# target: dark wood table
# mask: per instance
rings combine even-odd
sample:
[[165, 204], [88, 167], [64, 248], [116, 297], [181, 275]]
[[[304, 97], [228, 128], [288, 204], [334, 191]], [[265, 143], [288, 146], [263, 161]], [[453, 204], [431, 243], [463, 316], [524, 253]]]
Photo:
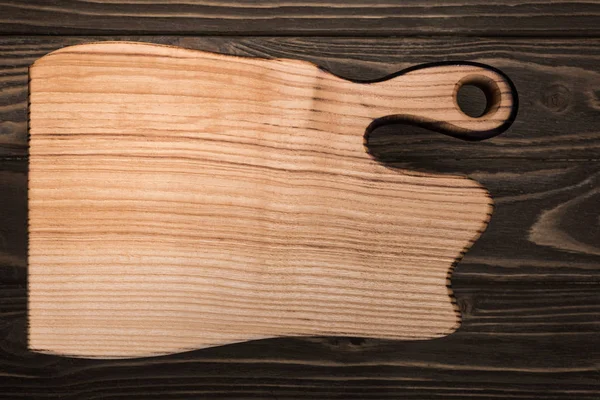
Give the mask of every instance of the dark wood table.
[[[466, 0], [454, 2], [420, 0], [388, 2], [335, 0], [317, 2], [248, 0], [227, 2], [148, 0], [144, 2], [8, 0], [0, 2], [0, 399], [195, 399], [199, 398], [336, 399], [600, 399], [600, 2], [538, 2]], [[27, 350], [27, 160], [28, 66], [46, 53], [68, 45], [103, 40], [136, 40], [246, 56], [297, 58], [312, 61], [341, 76], [356, 79], [376, 78], [419, 63], [449, 60], [478, 61], [501, 69], [511, 77], [519, 92], [520, 108], [516, 121], [505, 134], [480, 143], [465, 142], [412, 126], [397, 125], [380, 128], [370, 137], [369, 149], [380, 161], [391, 166], [465, 174], [487, 186], [496, 204], [489, 228], [457, 266], [451, 280], [464, 320], [457, 333], [439, 340], [407, 342], [352, 338], [294, 338], [263, 340], [156, 358], [121, 360], [72, 359], [32, 353]]]

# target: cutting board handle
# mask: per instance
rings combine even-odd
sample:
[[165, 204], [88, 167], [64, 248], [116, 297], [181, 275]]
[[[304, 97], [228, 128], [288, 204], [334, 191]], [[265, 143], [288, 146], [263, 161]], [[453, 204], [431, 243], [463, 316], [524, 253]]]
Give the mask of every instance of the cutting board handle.
[[[441, 63], [421, 65], [377, 80], [360, 82], [363, 89], [363, 104], [371, 110], [369, 114], [374, 120], [367, 130], [367, 134], [375, 128], [384, 124], [402, 122], [419, 125], [461, 139], [476, 141], [491, 138], [505, 131], [512, 123], [516, 117], [518, 100], [516, 88], [507, 76], [495, 68], [483, 64], [462, 62], [460, 63]], [[485, 95], [487, 104], [483, 115], [476, 117], [469, 116], [460, 109], [457, 100], [458, 90], [465, 85], [472, 85], [481, 89]]]

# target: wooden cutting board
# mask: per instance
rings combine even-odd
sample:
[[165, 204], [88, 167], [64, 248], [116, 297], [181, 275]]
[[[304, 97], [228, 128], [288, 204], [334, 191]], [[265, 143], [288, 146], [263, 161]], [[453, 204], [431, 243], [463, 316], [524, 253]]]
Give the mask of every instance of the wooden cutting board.
[[[373, 159], [365, 149], [365, 134], [377, 124], [398, 120], [421, 124], [451, 135], [479, 140], [499, 133], [511, 123], [515, 112], [513, 87], [501, 73], [479, 65], [439, 65], [413, 69], [377, 82], [359, 83], [341, 79], [308, 62], [234, 57], [156, 45], [111, 42], [68, 47], [41, 58], [30, 69], [29, 272], [29, 345], [32, 350], [71, 356], [108, 358], [150, 356], [277, 336], [325, 335], [370, 337], [389, 339], [426, 339], [444, 336], [456, 330], [461, 321], [448, 283], [452, 267], [484, 229], [492, 211], [492, 201], [483, 187], [464, 177], [391, 169]], [[490, 97], [488, 111], [480, 118], [467, 117], [456, 105], [456, 90], [466, 82], [484, 87]]]

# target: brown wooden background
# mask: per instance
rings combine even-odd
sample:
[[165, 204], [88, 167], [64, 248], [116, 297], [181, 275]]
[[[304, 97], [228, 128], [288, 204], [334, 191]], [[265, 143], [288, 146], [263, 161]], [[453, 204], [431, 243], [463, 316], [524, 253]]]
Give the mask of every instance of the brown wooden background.
[[[195, 399], [202, 398], [327, 399], [600, 399], [600, 1], [530, 1], [438, 0], [374, 1], [368, 0], [282, 1], [132, 0], [120, 3], [108, 0], [32, 1], [0, 0], [0, 399]], [[248, 56], [299, 58], [312, 61], [342, 76], [357, 79], [376, 78], [419, 63], [448, 60], [478, 61], [500, 68], [512, 78], [519, 92], [520, 108], [516, 122], [505, 134], [481, 143], [468, 143], [416, 128], [396, 125], [378, 129], [370, 140], [370, 151], [388, 165], [466, 174], [486, 185], [497, 204], [489, 228], [456, 268], [452, 282], [464, 318], [460, 331], [444, 339], [416, 342], [400, 342], [355, 338], [293, 338], [258, 341], [163, 357], [128, 360], [82, 360], [35, 354], [27, 351], [27, 131], [28, 65], [46, 53], [66, 45], [101, 40], [138, 40]]]

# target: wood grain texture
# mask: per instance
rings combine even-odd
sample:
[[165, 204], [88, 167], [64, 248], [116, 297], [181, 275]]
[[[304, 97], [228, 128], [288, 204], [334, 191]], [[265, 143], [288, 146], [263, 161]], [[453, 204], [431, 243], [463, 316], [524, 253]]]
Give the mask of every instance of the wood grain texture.
[[[596, 189], [600, 166], [594, 163], [493, 160], [471, 162], [440, 160], [431, 169], [454, 171], [464, 167], [477, 171], [477, 180], [485, 183], [497, 203], [491, 225], [456, 268], [451, 282], [464, 320], [457, 332], [445, 338], [428, 341], [396, 341], [356, 338], [287, 338], [249, 342], [156, 358], [132, 360], [96, 360], [74, 359], [32, 353], [27, 350], [26, 271], [22, 265], [4, 265], [2, 272], [0, 371], [3, 375], [1, 398], [12, 399], [45, 398], [190, 398], [272, 398], [287, 399], [338, 398], [365, 398], [382, 399], [401, 396], [411, 399], [443, 399], [464, 395], [479, 400], [506, 396], [518, 399], [572, 399], [574, 394], [583, 399], [595, 399], [600, 391], [597, 375], [600, 310], [600, 270], [597, 256], [541, 246], [527, 240], [530, 224], [546, 210], [585, 197], [585, 192]], [[20, 213], [23, 227], [26, 223], [23, 198], [27, 187], [26, 167], [20, 161], [3, 161], [2, 168], [11, 179], [3, 179], [1, 190], [14, 193], [2, 209]], [[581, 203], [575, 214], [597, 215], [597, 201]], [[26, 239], [26, 234], [7, 236], [7, 244], [13, 249]], [[562, 224], [563, 232], [577, 236], [580, 225]], [[478, 246], [489, 234], [493, 235], [483, 252]], [[11, 217], [3, 211], [0, 223]], [[24, 263], [26, 256], [22, 253], [17, 257]]]
[[598, 2], [578, 0], [529, 1], [507, 0], [491, 4], [484, 0], [462, 0], [449, 2], [437, 0], [383, 1], [369, 0], [332, 0], [320, 2], [260, 0], [226, 1], [134, 0], [125, 1], [103, 0], [86, 1], [76, 0], [49, 1], [38, 0], [4, 0], [0, 5], [0, 33], [9, 34], [142, 34], [287, 35], [352, 35], [357, 36], [414, 35], [491, 35], [582, 36], [599, 35], [600, 6]]
[[[600, 40], [537, 39], [534, 46], [529, 39], [467, 39], [461, 38], [421, 39], [244, 38], [145, 37], [122, 36], [113, 40], [141, 40], [233, 55], [273, 58], [295, 58], [313, 62], [340, 76], [350, 79], [377, 79], [421, 63], [457, 60], [480, 62], [497, 67], [509, 75], [520, 93], [520, 116], [508, 132], [474, 146], [470, 143], [456, 140], [431, 131], [419, 130], [414, 133], [396, 129], [400, 134], [391, 136], [387, 151], [403, 158], [422, 158], [432, 154], [442, 158], [478, 159], [487, 158], [574, 160], [598, 159], [600, 148], [600, 133], [597, 127], [597, 118], [600, 101], [600, 74], [597, 66], [600, 59]], [[56, 49], [79, 43], [102, 40], [98, 37], [25, 37], [21, 38], [0, 38], [0, 51], [2, 55], [0, 66], [0, 156], [27, 156], [27, 125], [28, 67], [38, 58]]]
[[[387, 165], [402, 162], [402, 168], [418, 168], [426, 171], [471, 174], [488, 189], [495, 201], [494, 216], [485, 232], [459, 263], [452, 276], [452, 287], [463, 317], [459, 331], [443, 339], [410, 342], [352, 338], [269, 339], [149, 359], [109, 361], [61, 358], [27, 351], [27, 68], [38, 58], [59, 47], [103, 39], [96, 37], [12, 37], [0, 38], [0, 156], [0, 234], [0, 398], [7, 399], [184, 399], [209, 398], [232, 399], [311, 399], [318, 398], [387, 399], [509, 398], [514, 399], [597, 399], [600, 395], [598, 380], [600, 304], [600, 269], [598, 225], [598, 126], [597, 117], [599, 48], [597, 39], [425, 38], [420, 39], [384, 38], [252, 38], [145, 37], [117, 36], [110, 40], [142, 40], [232, 54], [305, 59], [324, 66], [339, 75], [356, 79], [378, 78], [416, 64], [450, 59], [469, 60], [491, 64], [508, 73], [520, 91], [520, 114], [508, 132], [487, 141], [471, 144], [422, 129], [398, 125], [378, 129], [371, 137], [370, 152]], [[552, 229], [593, 245], [576, 253], [560, 245], [543, 245], [530, 240], [530, 232], [543, 213], [568, 204]], [[547, 25], [552, 25], [552, 16], [546, 16]]]
[[[374, 160], [364, 147], [365, 133], [379, 118], [416, 122], [461, 135], [481, 136], [500, 132], [514, 117], [513, 92], [505, 77], [490, 69], [472, 65], [439, 65], [412, 70], [381, 82], [355, 83], [337, 77], [304, 61], [243, 58], [140, 43], [116, 42], [72, 46], [44, 56], [30, 68], [29, 263], [29, 339], [32, 350], [87, 357], [131, 357], [161, 354], [278, 336], [330, 335], [406, 339], [428, 339], [446, 335], [458, 329], [459, 318], [449, 295], [449, 273], [455, 261], [483, 231], [493, 207], [487, 193], [474, 182], [462, 177], [393, 171]], [[489, 112], [477, 119], [462, 113], [455, 102], [457, 88], [467, 81], [485, 85], [490, 94]]]

